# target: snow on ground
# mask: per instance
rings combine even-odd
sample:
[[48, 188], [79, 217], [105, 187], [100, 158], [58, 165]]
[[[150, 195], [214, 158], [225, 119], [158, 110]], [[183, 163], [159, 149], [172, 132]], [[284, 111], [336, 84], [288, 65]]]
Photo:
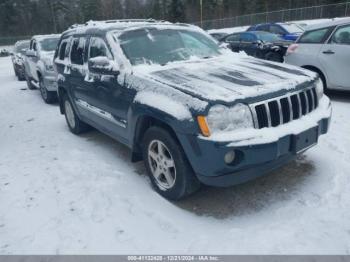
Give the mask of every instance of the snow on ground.
[[0, 232], [0, 254], [162, 254], [166, 253], [267, 254], [350, 254], [350, 192], [349, 187], [350, 153], [349, 119], [350, 95], [341, 94], [333, 97], [334, 119], [330, 134], [321, 138], [320, 144], [292, 163], [272, 173], [268, 176], [246, 184], [225, 189], [204, 188], [196, 195], [179, 203], [168, 202], [153, 192], [142, 164], [129, 163], [129, 151], [123, 146], [97, 131], [76, 137], [68, 131], [64, 118], [59, 113], [57, 105], [50, 106], [43, 103], [38, 92], [27, 90], [25, 82], [16, 82], [9, 58], [0, 58], [0, 65]]

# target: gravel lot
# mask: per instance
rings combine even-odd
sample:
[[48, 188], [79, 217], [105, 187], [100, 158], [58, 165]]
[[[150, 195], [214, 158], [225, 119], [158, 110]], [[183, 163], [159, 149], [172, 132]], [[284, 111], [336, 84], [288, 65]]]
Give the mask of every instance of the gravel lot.
[[350, 177], [349, 173], [350, 167], [350, 95], [342, 93], [331, 96], [333, 103], [333, 121], [330, 133], [322, 138], [319, 145], [301, 156], [297, 160], [265, 177], [244, 185], [223, 189], [204, 187], [197, 195], [178, 203], [168, 202], [153, 192], [142, 164], [131, 164], [129, 151], [123, 146], [97, 131], [76, 137], [68, 131], [64, 117], [59, 114], [58, 106], [44, 104], [38, 91], [27, 90], [25, 82], [19, 82], [15, 79], [10, 58], [0, 58], [0, 238], [0, 254], [153, 254], [173, 253], [194, 254], [198, 253], [237, 254], [350, 254]]

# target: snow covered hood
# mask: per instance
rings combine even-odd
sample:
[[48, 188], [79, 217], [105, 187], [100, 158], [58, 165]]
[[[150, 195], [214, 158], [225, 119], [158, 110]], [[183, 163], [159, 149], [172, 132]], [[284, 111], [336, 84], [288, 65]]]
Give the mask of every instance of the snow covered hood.
[[203, 60], [193, 60], [186, 62], [175, 62], [165, 66], [160, 66], [156, 65], [150, 66], [136, 66], [134, 72], [135, 74], [143, 77], [172, 87], [190, 95], [208, 101], [213, 101], [232, 102], [236, 100], [259, 96], [284, 90], [291, 91], [301, 84], [312, 81], [316, 78], [316, 74], [296, 67], [283, 64], [279, 64], [252, 58], [242, 54], [228, 53], [219, 57]]

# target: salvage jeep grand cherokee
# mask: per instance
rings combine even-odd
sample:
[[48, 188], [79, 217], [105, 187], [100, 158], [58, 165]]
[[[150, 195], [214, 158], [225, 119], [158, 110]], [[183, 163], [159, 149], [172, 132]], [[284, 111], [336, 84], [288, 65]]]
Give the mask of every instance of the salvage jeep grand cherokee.
[[131, 148], [133, 161], [144, 161], [154, 187], [163, 196], [169, 199], [178, 200], [196, 191], [201, 183], [217, 186], [228, 186], [245, 182], [282, 165], [316, 144], [320, 135], [327, 133], [331, 115], [330, 101], [323, 93], [322, 83], [316, 74], [299, 68], [260, 60], [219, 48], [212, 38], [195, 26], [147, 20], [125, 20], [121, 21], [92, 22], [72, 27], [62, 35], [55, 57], [55, 65], [58, 75], [58, 88], [61, 113], [65, 115], [70, 130], [77, 135], [92, 126]]

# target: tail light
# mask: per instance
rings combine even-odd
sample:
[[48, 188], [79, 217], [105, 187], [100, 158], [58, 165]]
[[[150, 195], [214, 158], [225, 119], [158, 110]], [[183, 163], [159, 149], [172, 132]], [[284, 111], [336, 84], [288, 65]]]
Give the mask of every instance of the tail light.
[[295, 53], [299, 46], [297, 45], [299, 44], [293, 44], [289, 46], [287, 51], [287, 55], [294, 53]]

